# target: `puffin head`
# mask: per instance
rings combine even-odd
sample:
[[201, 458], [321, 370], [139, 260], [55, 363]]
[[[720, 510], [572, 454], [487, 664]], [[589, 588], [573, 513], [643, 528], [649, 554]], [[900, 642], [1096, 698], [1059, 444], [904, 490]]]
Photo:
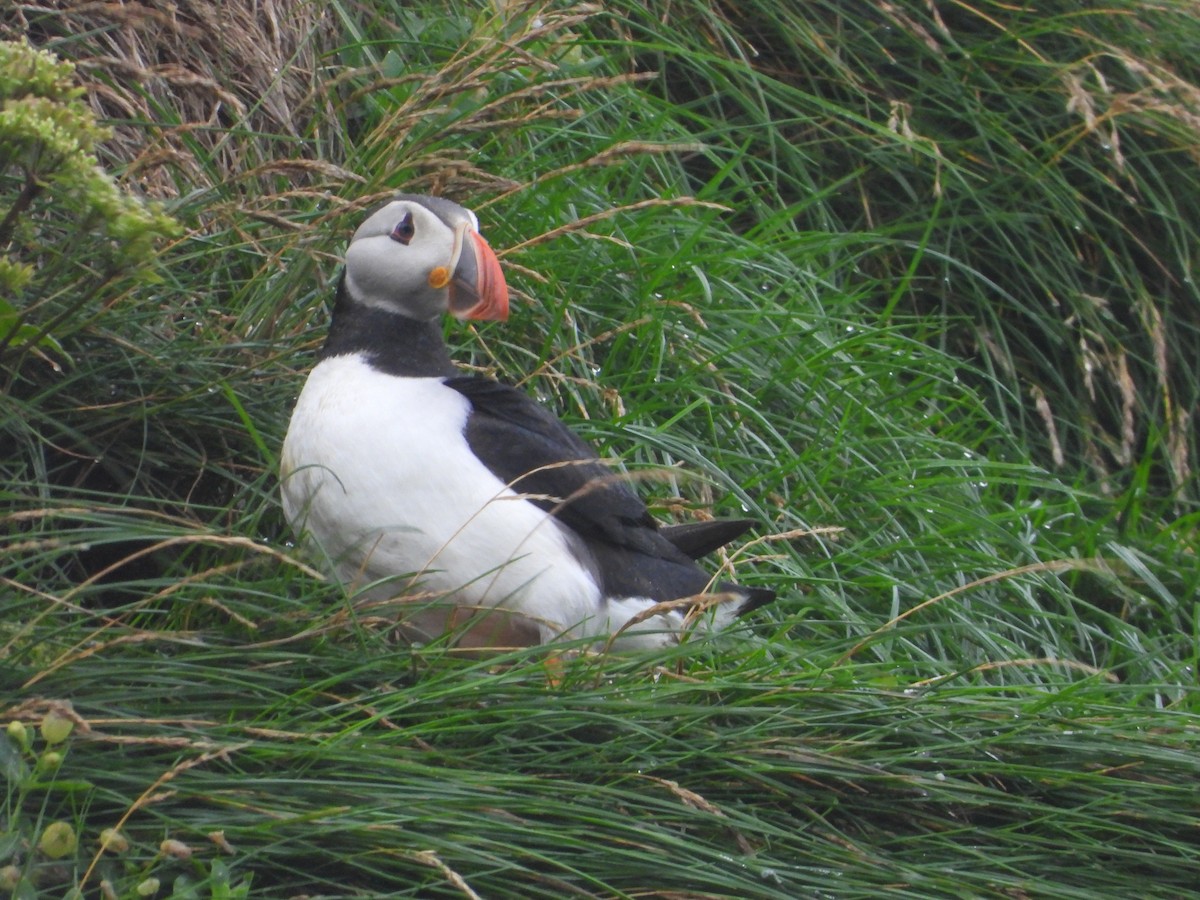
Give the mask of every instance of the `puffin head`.
[[354, 233], [345, 256], [345, 288], [354, 302], [393, 312], [424, 322], [448, 312], [461, 319], [505, 320], [508, 313], [508, 290], [497, 257], [479, 233], [477, 218], [472, 212], [445, 198], [411, 195], [399, 195], [371, 214]]

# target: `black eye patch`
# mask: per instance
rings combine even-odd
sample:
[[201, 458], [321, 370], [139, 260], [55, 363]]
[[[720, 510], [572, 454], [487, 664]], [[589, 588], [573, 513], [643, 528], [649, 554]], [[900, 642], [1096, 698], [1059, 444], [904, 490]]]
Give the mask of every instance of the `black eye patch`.
[[394, 240], [404, 245], [408, 245], [416, 233], [412, 213], [408, 211], [392, 230], [389, 236]]

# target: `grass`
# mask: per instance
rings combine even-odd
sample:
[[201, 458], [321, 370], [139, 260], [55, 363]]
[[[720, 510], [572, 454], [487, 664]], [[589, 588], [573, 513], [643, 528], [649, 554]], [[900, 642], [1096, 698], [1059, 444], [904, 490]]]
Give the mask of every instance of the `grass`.
[[[464, 3], [436, 15], [410, 5], [302, 7], [273, 27], [247, 12], [232, 73], [190, 19], [153, 16], [130, 28], [82, 13], [15, 23], [70, 60], [116, 127], [107, 162], [165, 202], [185, 231], [162, 246], [154, 283], [114, 280], [61, 336], [74, 362], [58, 373], [34, 357], [4, 371], [0, 709], [15, 726], [1, 742], [0, 868], [16, 896], [151, 892], [161, 896], [1180, 897], [1200, 880], [1196, 682], [1200, 570], [1195, 561], [1195, 286], [1194, 63], [1184, 49], [1197, 27], [1180, 6], [1119, 4], [1099, 13], [962, 6], [934, 21], [926, 4], [880, 4], [848, 19], [836, 4], [725, 8], [691, 2], [654, 15], [635, 3], [505, 11]], [[719, 563], [783, 596], [741, 630], [652, 655], [458, 657], [439, 645], [405, 648], [292, 545], [276, 501], [275, 459], [293, 399], [322, 334], [340, 249], [365, 205], [397, 188], [447, 192], [477, 209], [518, 301], [509, 324], [447, 328], [457, 360], [522, 384], [633, 473], [663, 519], [700, 512], [755, 517], [755, 540]], [[107, 56], [176, 63], [199, 77], [167, 79], [96, 62]], [[61, 215], [41, 224], [44, 240], [86, 269], [87, 242], [67, 242]], [[51, 822], [69, 822], [79, 844], [56, 859], [36, 845]], [[75, 723], [66, 741], [36, 731], [51, 710]], [[276, 77], [287, 109], [252, 100]], [[126, 836], [123, 852], [98, 851], [103, 828]], [[1101, 144], [1118, 134], [1121, 162]]]

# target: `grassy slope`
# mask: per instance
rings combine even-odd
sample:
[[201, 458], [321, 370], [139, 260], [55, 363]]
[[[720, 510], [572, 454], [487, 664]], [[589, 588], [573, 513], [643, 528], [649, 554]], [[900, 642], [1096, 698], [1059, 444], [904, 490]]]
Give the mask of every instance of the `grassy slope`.
[[[213, 149], [192, 147], [205, 166], [175, 173], [188, 236], [163, 255], [163, 283], [129, 296], [79, 338], [79, 365], [57, 380], [30, 374], [10, 402], [33, 423], [9, 441], [12, 539], [0, 640], [8, 715], [36, 723], [52, 700], [71, 700], [82, 721], [55, 779], [29, 772], [34, 754], [5, 750], [5, 828], [29, 840], [52, 818], [76, 822], [84, 843], [62, 868], [0, 842], [0, 851], [36, 865], [44, 882], [84, 876], [100, 829], [120, 822], [134, 846], [96, 866], [123, 894], [151, 874], [180, 893], [250, 880], [261, 894], [756, 896], [1179, 896], [1200, 880], [1195, 797], [1195, 514], [1177, 489], [1175, 512], [1145, 487], [1169, 482], [1156, 442], [1107, 497], [1081, 440], [1061, 472], [1050, 472], [1018, 381], [983, 355], [955, 355], [989, 296], [963, 289], [964, 309], [926, 301], [944, 266], [975, 289], [999, 278], [966, 252], [986, 235], [983, 189], [942, 195], [912, 183], [906, 219], [871, 182], [936, 156], [852, 100], [870, 72], [871, 43], [844, 38], [868, 59], [846, 61], [841, 94], [731, 62], [737, 24], [697, 15], [675, 31], [630, 6], [621, 15], [546, 15], [538, 33], [523, 14], [500, 23], [468, 7], [449, 17], [388, 10], [378, 22], [334, 5], [321, 85], [348, 65], [360, 67], [316, 103], [307, 144], [233, 130], [247, 164], [312, 154], [366, 180], [319, 167], [222, 181]], [[380, 623], [352, 614], [343, 594], [296, 562], [274, 500], [274, 455], [320, 328], [337, 251], [370, 195], [411, 187], [448, 191], [474, 204], [521, 300], [508, 325], [448, 332], [460, 358], [524, 383], [634, 471], [682, 463], [672, 477], [642, 483], [666, 517], [684, 506], [759, 517], [762, 535], [819, 532], [753, 544], [734, 562], [739, 579], [781, 587], [785, 597], [746, 631], [648, 659], [583, 656], [547, 667], [540, 652], [480, 662], [390, 645]], [[99, 476], [46, 446], [83, 447], [106, 461]], [[1024, 249], [999, 248], [996, 271], [1028, 267]], [[167, 836], [196, 849], [186, 862], [158, 850]], [[1195, 177], [1168, 192], [1181, 207], [1196, 199]], [[811, 40], [826, 18], [779, 32]], [[724, 87], [719, 109], [698, 89], [705, 79]], [[950, 158], [943, 179], [977, 183]], [[224, 855], [204, 836], [217, 830], [237, 852]]]

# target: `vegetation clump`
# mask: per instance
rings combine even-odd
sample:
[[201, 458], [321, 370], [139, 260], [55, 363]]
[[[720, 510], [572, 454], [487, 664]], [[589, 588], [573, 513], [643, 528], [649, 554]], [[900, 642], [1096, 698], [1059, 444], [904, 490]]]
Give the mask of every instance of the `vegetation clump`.
[[117, 276], [144, 269], [152, 258], [157, 240], [175, 229], [165, 214], [120, 188], [99, 165], [94, 147], [110, 135], [81, 99], [84, 90], [74, 82], [74, 66], [22, 41], [0, 41], [0, 220], [0, 361], [10, 372], [20, 367], [20, 358], [30, 352], [62, 354], [62, 333], [90, 317], [84, 309], [95, 306]]

